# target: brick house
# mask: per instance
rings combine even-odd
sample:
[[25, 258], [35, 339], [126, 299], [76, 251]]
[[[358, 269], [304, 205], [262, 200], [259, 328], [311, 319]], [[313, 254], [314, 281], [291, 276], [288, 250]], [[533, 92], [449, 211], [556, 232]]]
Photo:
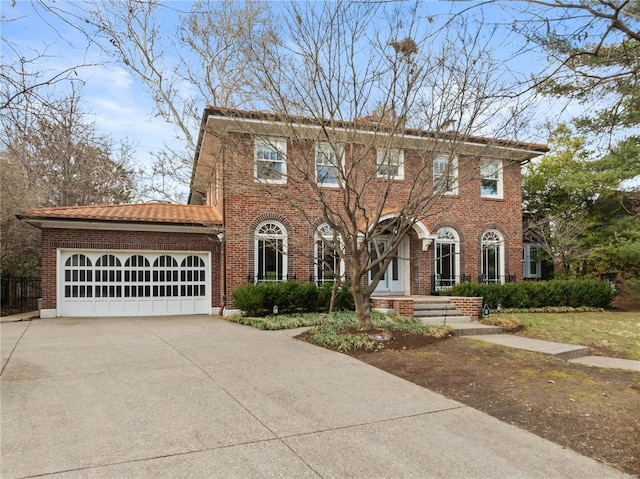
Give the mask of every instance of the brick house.
[[451, 137], [406, 128], [392, 134], [371, 123], [324, 122], [302, 118], [283, 118], [273, 114], [206, 107], [204, 112], [187, 205], [149, 204], [36, 209], [23, 212], [20, 218], [42, 228], [43, 317], [184, 314], [217, 314], [221, 301], [226, 297], [228, 311], [233, 311], [231, 291], [250, 282], [287, 280], [325, 282], [337, 274], [350, 274], [343, 263], [328, 267], [330, 255], [317, 236], [331, 233], [322, 219], [322, 205], [313, 198], [316, 193], [340, 201], [337, 168], [358, 158], [365, 170], [375, 172], [363, 187], [374, 193], [389, 184], [384, 212], [376, 218], [382, 224], [403, 209], [419, 171], [428, 176], [428, 186], [422, 185], [426, 195], [441, 187], [429, 214], [418, 219], [400, 244], [397, 253], [376, 290], [378, 296], [426, 295], [461, 281], [501, 282], [523, 279], [521, 164], [546, 152], [546, 145], [468, 137], [452, 146]]

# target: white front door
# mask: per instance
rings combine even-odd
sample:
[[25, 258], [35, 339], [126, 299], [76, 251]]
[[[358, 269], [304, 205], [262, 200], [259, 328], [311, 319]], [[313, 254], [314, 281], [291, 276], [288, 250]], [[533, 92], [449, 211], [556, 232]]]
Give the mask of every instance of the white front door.
[[[376, 294], [409, 294], [405, 289], [405, 285], [409, 285], [407, 277], [409, 273], [409, 238], [403, 238], [396, 254], [391, 261], [383, 277], [378, 284], [375, 290]], [[390, 246], [391, 238], [382, 237], [377, 240], [378, 249], [381, 253], [388, 250]], [[371, 248], [372, 259], [376, 258], [376, 249], [372, 243]], [[370, 270], [370, 280], [377, 273], [377, 269]]]

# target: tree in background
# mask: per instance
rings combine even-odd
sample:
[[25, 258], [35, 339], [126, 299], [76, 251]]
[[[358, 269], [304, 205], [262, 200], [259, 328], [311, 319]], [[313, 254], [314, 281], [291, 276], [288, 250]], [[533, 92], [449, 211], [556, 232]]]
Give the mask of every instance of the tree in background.
[[637, 187], [624, 188], [625, 183], [640, 174], [640, 165], [637, 148], [634, 141], [625, 142], [600, 159], [587, 150], [584, 136], [575, 136], [574, 131], [562, 124], [553, 134], [549, 141], [551, 151], [540, 160], [529, 163], [525, 169], [523, 180], [523, 199], [526, 216], [525, 230], [530, 239], [538, 243], [553, 263], [555, 275], [601, 273], [613, 270], [632, 271], [640, 261], [640, 256], [636, 255], [640, 237], [640, 223], [637, 204], [639, 196]]
[[[278, 36], [268, 2], [200, 0], [188, 3], [189, 11], [181, 11], [176, 4], [169, 2], [126, 0], [90, 0], [72, 5], [40, 1], [36, 2], [42, 13], [58, 21], [64, 21], [84, 34], [89, 45], [97, 46], [109, 59], [118, 63], [145, 87], [155, 104], [155, 113], [176, 127], [177, 148], [166, 142], [153, 152], [155, 159], [151, 171], [141, 171], [144, 197], [176, 202], [184, 202], [184, 188], [190, 184], [193, 162], [198, 134], [198, 123], [205, 105], [210, 104], [220, 107], [251, 107], [256, 98], [256, 90], [249, 53], [257, 45], [267, 52], [277, 40]], [[170, 26], [162, 16], [168, 10], [174, 20]]]
[[[585, 131], [590, 131], [599, 136], [605, 133], [618, 133], [621, 128], [633, 127], [639, 123], [640, 94], [638, 82], [640, 71], [640, 4], [637, 0], [611, 1], [598, 0], [592, 1], [536, 0], [527, 4], [514, 21], [513, 28], [521, 33], [531, 42], [541, 47], [548, 55], [549, 67], [535, 77], [540, 92], [558, 99], [578, 100], [586, 112], [576, 119], [576, 125]], [[519, 8], [513, 4], [508, 8]]]
[[[64, 69], [57, 68], [52, 70], [43, 66], [50, 58], [49, 48], [45, 43], [38, 49], [22, 46], [6, 36], [3, 29], [0, 33], [0, 41], [2, 45], [2, 61], [0, 65], [0, 82], [2, 86], [0, 93], [0, 111], [4, 111], [24, 101], [39, 102], [43, 110], [45, 110], [50, 92], [56, 88], [65, 87], [75, 83], [82, 83], [77, 73], [85, 68], [95, 66], [95, 64], [80, 61], [76, 64]], [[1, 16], [3, 25], [13, 22], [19, 22], [21, 18], [10, 18], [8, 5], [3, 5]]]
[[1, 188], [2, 273], [14, 275], [32, 275], [39, 265], [39, 232], [29, 225], [18, 221], [15, 216], [21, 209], [40, 207], [75, 206], [129, 202], [135, 196], [135, 174], [129, 163], [132, 150], [126, 143], [114, 144], [110, 139], [99, 134], [94, 123], [88, 121], [81, 107], [81, 96], [73, 87], [70, 96], [60, 99], [47, 98], [45, 105], [41, 105], [40, 98], [25, 94], [2, 112], [2, 134], [0, 138]]
[[[619, 272], [624, 279], [640, 276], [640, 231], [638, 201], [640, 194], [640, 138], [637, 131], [640, 120], [640, 87], [638, 83], [640, 72], [640, 4], [637, 0], [609, 1], [591, 1], [539, 0], [527, 3], [522, 15], [514, 20], [513, 27], [547, 54], [550, 65], [533, 79], [537, 91], [567, 105], [577, 102], [583, 109], [573, 120], [574, 125], [585, 137], [570, 139], [572, 133], [558, 129], [565, 139], [551, 137], [552, 150], [542, 162], [529, 164], [524, 185], [525, 209], [530, 211], [529, 231], [538, 239], [558, 270], [575, 274], [598, 274]], [[584, 141], [601, 147], [587, 156], [584, 151]]]
[[612, 148], [609, 154], [598, 161], [596, 174], [600, 177], [602, 182], [617, 185], [599, 196], [592, 205], [591, 214], [595, 227], [591, 229], [585, 241], [586, 245], [594, 250], [594, 254], [590, 254], [583, 263], [583, 269], [589, 273], [602, 273], [621, 272], [624, 278], [640, 278], [640, 185], [637, 180], [640, 173], [640, 149], [633, 138]]

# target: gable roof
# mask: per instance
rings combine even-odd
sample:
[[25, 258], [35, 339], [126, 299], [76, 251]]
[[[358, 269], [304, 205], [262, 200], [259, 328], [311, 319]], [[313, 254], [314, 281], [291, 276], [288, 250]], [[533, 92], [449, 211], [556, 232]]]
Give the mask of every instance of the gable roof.
[[113, 227], [117, 225], [135, 225], [185, 227], [209, 227], [223, 224], [220, 212], [215, 207], [200, 205], [184, 205], [164, 203], [145, 203], [143, 204], [128, 204], [40, 208], [25, 210], [18, 214], [18, 218], [39, 227], [57, 224], [62, 228], [61, 223], [71, 223], [77, 226], [81, 223], [90, 223]]

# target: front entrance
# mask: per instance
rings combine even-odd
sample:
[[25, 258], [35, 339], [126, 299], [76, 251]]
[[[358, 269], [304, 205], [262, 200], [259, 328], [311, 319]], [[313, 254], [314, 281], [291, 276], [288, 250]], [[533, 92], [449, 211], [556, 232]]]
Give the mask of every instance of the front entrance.
[[[408, 290], [409, 280], [409, 239], [408, 235], [403, 238], [396, 254], [390, 263], [383, 277], [378, 284], [375, 290], [375, 294], [398, 294], [402, 295], [409, 294]], [[381, 252], [388, 250], [392, 241], [391, 237], [381, 237], [376, 240], [378, 245], [378, 250]], [[376, 258], [376, 249], [372, 243], [371, 248], [372, 259]], [[377, 269], [371, 269], [369, 276], [369, 281], [377, 273]]]

